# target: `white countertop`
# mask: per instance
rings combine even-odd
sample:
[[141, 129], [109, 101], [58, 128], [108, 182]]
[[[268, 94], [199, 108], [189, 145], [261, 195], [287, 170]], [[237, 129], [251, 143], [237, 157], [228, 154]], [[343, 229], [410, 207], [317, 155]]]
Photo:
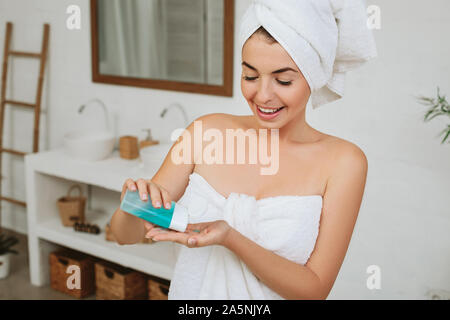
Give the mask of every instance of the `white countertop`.
[[66, 179], [103, 187], [107, 189], [121, 192], [123, 184], [127, 178], [137, 179], [140, 178], [148, 179], [152, 178], [159, 168], [159, 163], [155, 162], [154, 167], [144, 167], [140, 158], [129, 160], [120, 158], [118, 150], [114, 151], [112, 155], [107, 159], [98, 161], [86, 161], [73, 158], [65, 153], [63, 148], [26, 155], [25, 160], [37, 171], [44, 173], [61, 177]]

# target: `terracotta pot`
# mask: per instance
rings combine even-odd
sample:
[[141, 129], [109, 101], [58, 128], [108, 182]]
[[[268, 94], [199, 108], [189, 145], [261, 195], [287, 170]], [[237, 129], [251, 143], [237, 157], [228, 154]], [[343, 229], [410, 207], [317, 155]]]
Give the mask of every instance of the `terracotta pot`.
[[4, 279], [5, 278], [9, 275], [10, 263], [10, 254], [8, 253], [6, 254], [0, 255], [0, 279]]

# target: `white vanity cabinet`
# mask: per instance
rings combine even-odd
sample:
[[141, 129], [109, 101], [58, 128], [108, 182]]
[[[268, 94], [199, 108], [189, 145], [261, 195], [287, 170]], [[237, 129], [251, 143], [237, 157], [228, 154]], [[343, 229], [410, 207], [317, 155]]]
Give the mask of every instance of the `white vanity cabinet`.
[[30, 276], [32, 285], [40, 286], [49, 284], [49, 253], [57, 248], [63, 246], [140, 271], [147, 274], [170, 280], [172, 275], [177, 253], [180, 245], [172, 242], [160, 242], [148, 244], [121, 245], [105, 240], [105, 226], [112, 216], [114, 212], [97, 212], [86, 209], [86, 223], [97, 224], [102, 230], [98, 235], [74, 231], [72, 227], [64, 227], [61, 222], [57, 206], [57, 200], [61, 197], [66, 196], [70, 186], [76, 183], [81, 185], [84, 190], [84, 196], [89, 185], [103, 188], [117, 192], [117, 206], [119, 205], [121, 188], [127, 178], [137, 179], [141, 178], [150, 179], [158, 169], [159, 162], [155, 162], [155, 166], [143, 167], [139, 159], [133, 160], [121, 159], [116, 150], [110, 158], [101, 161], [91, 162], [74, 159], [64, 153], [63, 149], [49, 151], [30, 154], [25, 157], [27, 217], [28, 229], [28, 241]]

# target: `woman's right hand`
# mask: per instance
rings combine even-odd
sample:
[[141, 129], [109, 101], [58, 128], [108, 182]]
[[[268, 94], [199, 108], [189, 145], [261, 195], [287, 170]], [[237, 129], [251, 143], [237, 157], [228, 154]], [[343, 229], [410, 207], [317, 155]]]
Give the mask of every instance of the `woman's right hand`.
[[[120, 201], [122, 202], [124, 196], [127, 190], [134, 192], [138, 190], [141, 200], [145, 201], [152, 200], [152, 205], [156, 208], [160, 208], [162, 203], [166, 209], [170, 209], [171, 205], [171, 198], [167, 190], [163, 187], [155, 183], [150, 180], [139, 179], [135, 181], [132, 179], [127, 179], [124, 184], [122, 190]], [[144, 220], [145, 233], [149, 232], [155, 228], [160, 228], [154, 224]]]
[[171, 198], [168, 191], [163, 187], [155, 183], [150, 180], [145, 180], [141, 178], [135, 181], [132, 179], [127, 179], [124, 184], [122, 190], [120, 201], [122, 202], [124, 196], [127, 190], [133, 191], [138, 191], [142, 201], [152, 201], [152, 205], [156, 208], [160, 208], [164, 204], [165, 209], [170, 209], [171, 205]]
[[[120, 244], [132, 244], [140, 242], [144, 238], [145, 234], [157, 227], [157, 225], [153, 224], [126, 212], [121, 210], [120, 205], [113, 215], [110, 222], [111, 230], [116, 240]], [[139, 192], [140, 197], [143, 201], [147, 201], [151, 200], [154, 207], [161, 207], [161, 203], [171, 203], [171, 198], [167, 190], [150, 180], [139, 179], [135, 181], [132, 179], [127, 179], [124, 183], [122, 189], [120, 200], [121, 203], [128, 189], [133, 192]]]

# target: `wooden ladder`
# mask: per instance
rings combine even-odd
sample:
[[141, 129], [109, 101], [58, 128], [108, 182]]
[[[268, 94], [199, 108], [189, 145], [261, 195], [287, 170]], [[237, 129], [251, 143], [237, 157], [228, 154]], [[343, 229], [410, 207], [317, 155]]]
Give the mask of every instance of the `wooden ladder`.
[[[44, 28], [42, 45], [40, 53], [16, 51], [10, 49], [10, 44], [12, 33], [13, 25], [11, 22], [7, 22], [6, 27], [6, 31], [3, 60], [2, 81], [0, 107], [0, 176], [3, 180], [2, 171], [2, 163], [3, 153], [8, 153], [23, 157], [28, 153], [16, 150], [4, 148], [3, 143], [4, 115], [6, 105], [16, 106], [34, 109], [34, 120], [33, 143], [33, 153], [38, 152], [39, 146], [39, 134], [40, 112], [44, 73], [47, 56], [49, 33], [50, 28], [49, 24], [44, 24]], [[8, 61], [10, 56], [30, 58], [36, 58], [40, 60], [40, 65], [38, 83], [35, 103], [31, 103], [20, 101], [6, 99], [6, 89], [8, 65]], [[0, 233], [2, 232], [1, 225], [1, 201], [7, 201], [14, 204], [26, 207], [26, 203], [12, 198], [3, 196], [1, 192], [2, 186], [1, 179], [0, 181]]]

